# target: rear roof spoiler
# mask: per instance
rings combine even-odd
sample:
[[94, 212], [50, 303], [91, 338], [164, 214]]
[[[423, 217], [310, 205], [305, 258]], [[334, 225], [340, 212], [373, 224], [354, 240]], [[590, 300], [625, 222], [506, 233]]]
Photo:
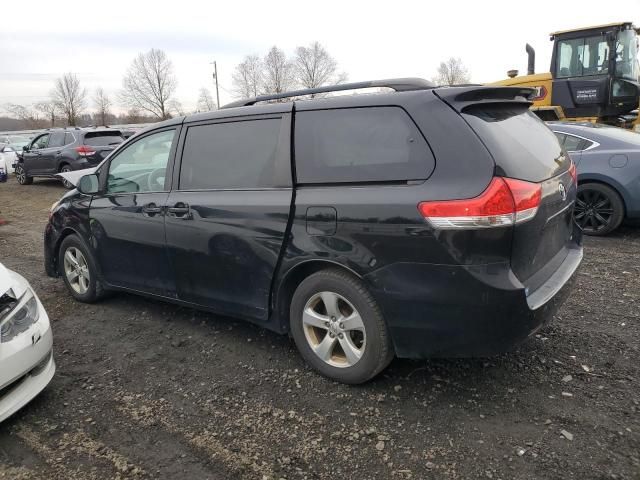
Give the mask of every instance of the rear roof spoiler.
[[460, 113], [468, 107], [473, 105], [484, 104], [511, 104], [515, 103], [530, 106], [532, 103], [531, 99], [535, 94], [536, 90], [534, 88], [518, 87], [473, 86], [457, 87], [438, 88], [433, 92], [453, 108]]

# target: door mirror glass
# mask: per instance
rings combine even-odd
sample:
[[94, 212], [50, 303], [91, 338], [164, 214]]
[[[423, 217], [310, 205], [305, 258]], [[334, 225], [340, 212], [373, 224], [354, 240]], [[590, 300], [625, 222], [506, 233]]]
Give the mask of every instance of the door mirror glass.
[[98, 193], [99, 189], [99, 182], [97, 174], [90, 174], [82, 176], [78, 183], [77, 188], [79, 192], [85, 194], [89, 195]]

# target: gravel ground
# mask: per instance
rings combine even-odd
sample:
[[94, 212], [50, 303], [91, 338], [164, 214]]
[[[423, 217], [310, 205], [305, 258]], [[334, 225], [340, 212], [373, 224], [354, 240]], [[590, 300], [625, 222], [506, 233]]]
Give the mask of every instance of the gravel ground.
[[587, 238], [577, 288], [551, 325], [510, 354], [488, 359], [420, 361], [396, 360], [376, 380], [359, 387], [344, 386], [319, 377], [305, 366], [289, 339], [238, 321], [120, 293], [94, 306], [77, 303], [66, 293], [62, 280], [45, 277], [42, 259], [42, 232], [49, 207], [64, 191], [55, 181], [38, 181], [24, 188], [12, 180], [0, 186], [0, 216], [10, 223], [0, 227], [0, 260], [26, 277], [38, 292], [53, 322], [57, 372], [51, 384], [35, 401], [0, 426], [0, 479], [227, 479], [322, 479], [326, 478], [403, 479], [640, 479], [640, 228], [625, 227], [608, 238]]

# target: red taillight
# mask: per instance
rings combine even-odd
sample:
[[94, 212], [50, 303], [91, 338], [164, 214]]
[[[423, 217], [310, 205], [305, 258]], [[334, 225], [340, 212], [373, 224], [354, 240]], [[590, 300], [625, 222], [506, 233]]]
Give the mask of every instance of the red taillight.
[[75, 148], [76, 152], [81, 156], [90, 156], [95, 154], [96, 153], [94, 149], [92, 147], [83, 145]]
[[483, 193], [473, 198], [461, 200], [421, 202], [418, 206], [420, 212], [434, 227], [447, 229], [474, 228], [481, 228], [511, 225], [529, 220], [535, 216], [541, 200], [541, 185], [534, 183], [508, 178], [494, 177]]
[[577, 169], [575, 163], [574, 164], [572, 160], [569, 170], [569, 172], [573, 180], [574, 185], [577, 185]]

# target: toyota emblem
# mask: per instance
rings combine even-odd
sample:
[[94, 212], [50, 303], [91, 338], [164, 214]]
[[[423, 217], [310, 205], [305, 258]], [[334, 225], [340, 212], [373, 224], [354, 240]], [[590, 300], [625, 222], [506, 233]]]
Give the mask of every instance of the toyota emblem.
[[562, 201], [565, 201], [567, 197], [567, 193], [564, 184], [560, 183], [558, 187], [558, 190], [560, 194]]

